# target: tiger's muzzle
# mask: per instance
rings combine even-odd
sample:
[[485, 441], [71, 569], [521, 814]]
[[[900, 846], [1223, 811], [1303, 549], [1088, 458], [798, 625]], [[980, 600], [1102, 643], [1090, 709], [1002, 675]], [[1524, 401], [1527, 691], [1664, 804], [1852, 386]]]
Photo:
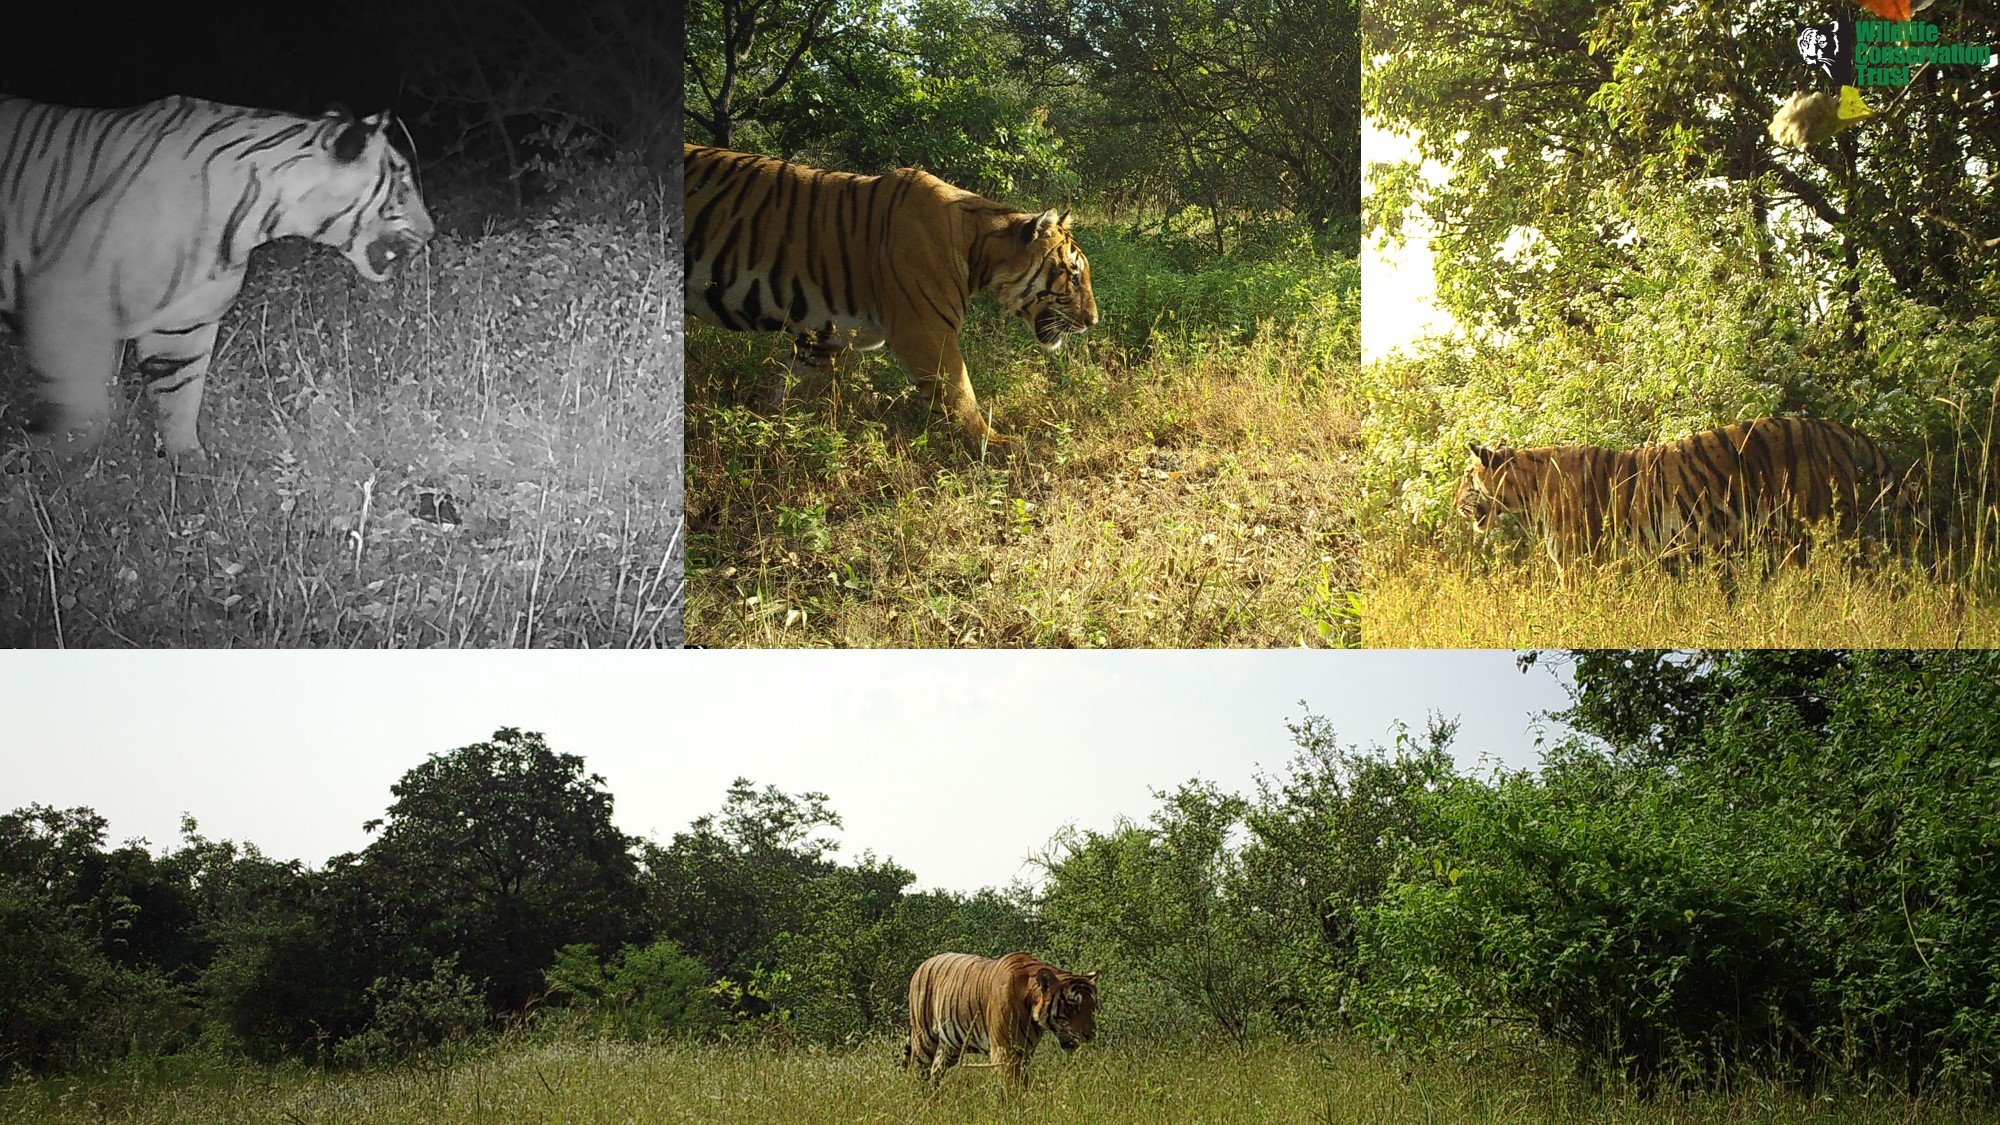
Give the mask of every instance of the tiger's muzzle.
[[366, 245], [365, 254], [372, 280], [383, 280], [390, 276], [406, 258], [413, 256], [421, 249], [427, 240], [425, 236], [413, 230], [396, 230], [377, 235]]

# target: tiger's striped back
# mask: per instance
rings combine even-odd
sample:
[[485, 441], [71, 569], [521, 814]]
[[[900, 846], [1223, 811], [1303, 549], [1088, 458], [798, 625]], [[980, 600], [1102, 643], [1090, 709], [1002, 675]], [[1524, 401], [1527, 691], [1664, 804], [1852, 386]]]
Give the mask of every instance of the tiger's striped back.
[[1025, 1082], [1025, 1066], [1043, 1034], [1053, 1034], [1066, 1052], [1095, 1037], [1096, 974], [1080, 975], [1054, 967], [1026, 953], [1016, 952], [994, 959], [959, 953], [941, 953], [925, 961], [912, 976], [909, 993], [910, 1034], [905, 1049], [906, 1066], [935, 1082], [968, 1051], [985, 1054], [1015, 1082]]
[[1679, 440], [1624, 451], [1580, 445], [1527, 448], [1471, 446], [1472, 459], [1453, 499], [1456, 510], [1483, 532], [1502, 513], [1520, 514], [1540, 535], [1558, 567], [1620, 541], [1654, 558], [1669, 560], [1711, 549], [1734, 550], [1754, 541], [1777, 541], [1802, 552], [1801, 532], [1808, 526], [1830, 522], [1839, 533], [1849, 534], [1886, 500], [1901, 506], [1901, 495], [1890, 463], [1874, 441], [1842, 424], [1806, 419], [1769, 417], [1704, 431]]
[[275, 238], [297, 235], [334, 247], [370, 280], [382, 280], [434, 232], [406, 161], [388, 142], [386, 114], [358, 121], [340, 110], [315, 119], [176, 96], [126, 109], [85, 109], [0, 97], [0, 312], [23, 333], [31, 365], [44, 384], [41, 428], [56, 431], [67, 447], [91, 445], [101, 436], [124, 343], [132, 343], [159, 413], [160, 443], [167, 454], [201, 456], [194, 425], [218, 322], [240, 291], [251, 249]]
[[685, 148], [687, 307], [695, 315], [730, 330], [787, 331], [795, 336], [794, 374], [818, 374], [844, 347], [871, 348], [887, 344], [920, 387], [940, 398], [947, 413], [969, 439], [1005, 446], [1014, 440], [992, 432], [981, 417], [956, 340], [972, 295], [991, 290], [1003, 307], [1028, 321], [1040, 346], [1054, 350], [1066, 334], [1087, 329], [1098, 319], [1086, 258], [1069, 230], [1067, 212], [1024, 213], [966, 191], [912, 168], [873, 177], [815, 169], [752, 154], [687, 144]]

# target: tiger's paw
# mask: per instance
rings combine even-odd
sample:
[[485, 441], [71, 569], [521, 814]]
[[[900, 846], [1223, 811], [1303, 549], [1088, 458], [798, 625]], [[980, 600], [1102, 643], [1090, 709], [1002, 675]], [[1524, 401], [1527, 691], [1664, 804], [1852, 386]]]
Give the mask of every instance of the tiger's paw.
[[60, 407], [44, 404], [31, 411], [25, 427], [30, 449], [45, 451], [65, 460], [73, 459], [93, 452], [101, 442], [107, 429], [107, 420], [103, 417], [70, 418]]
[[197, 441], [184, 445], [169, 443], [155, 436], [155, 457], [167, 459], [176, 471], [206, 467], [210, 462], [209, 454], [203, 446]]
[[981, 438], [976, 436], [971, 440], [975, 452], [983, 452], [988, 460], [1006, 461], [1024, 457], [1026, 450], [1025, 441], [1019, 437], [989, 431]]

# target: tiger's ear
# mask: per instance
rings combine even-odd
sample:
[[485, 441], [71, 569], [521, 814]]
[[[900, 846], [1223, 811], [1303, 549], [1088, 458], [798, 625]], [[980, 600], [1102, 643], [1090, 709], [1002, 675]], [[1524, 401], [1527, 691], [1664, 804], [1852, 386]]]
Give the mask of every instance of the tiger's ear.
[[1092, 973], [1085, 975], [1083, 979], [1094, 984], [1099, 976], [1099, 972], [1093, 971]]
[[1513, 451], [1507, 447], [1491, 448], [1474, 443], [1469, 443], [1468, 447], [1473, 456], [1489, 469], [1498, 467], [1510, 460]]
[[1037, 987], [1045, 994], [1053, 991], [1057, 982], [1056, 974], [1048, 966], [1042, 966], [1036, 970], [1034, 979]]
[[1043, 212], [1036, 216], [1032, 223], [1022, 224], [1022, 241], [1027, 244], [1045, 236], [1060, 228], [1066, 228], [1069, 222], [1070, 212], [1051, 209]]

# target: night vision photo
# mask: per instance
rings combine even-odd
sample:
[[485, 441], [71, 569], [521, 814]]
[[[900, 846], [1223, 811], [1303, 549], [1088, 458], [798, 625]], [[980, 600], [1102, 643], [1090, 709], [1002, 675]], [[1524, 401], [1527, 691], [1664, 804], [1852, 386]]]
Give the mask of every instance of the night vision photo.
[[681, 639], [681, 293], [676, 252], [679, 24], [653, 2], [457, 0], [351, 7], [335, 22], [246, 3], [206, 4], [172, 20], [106, 26], [84, 9], [9, 13], [0, 62], [0, 645], [44, 647], [670, 647]]

